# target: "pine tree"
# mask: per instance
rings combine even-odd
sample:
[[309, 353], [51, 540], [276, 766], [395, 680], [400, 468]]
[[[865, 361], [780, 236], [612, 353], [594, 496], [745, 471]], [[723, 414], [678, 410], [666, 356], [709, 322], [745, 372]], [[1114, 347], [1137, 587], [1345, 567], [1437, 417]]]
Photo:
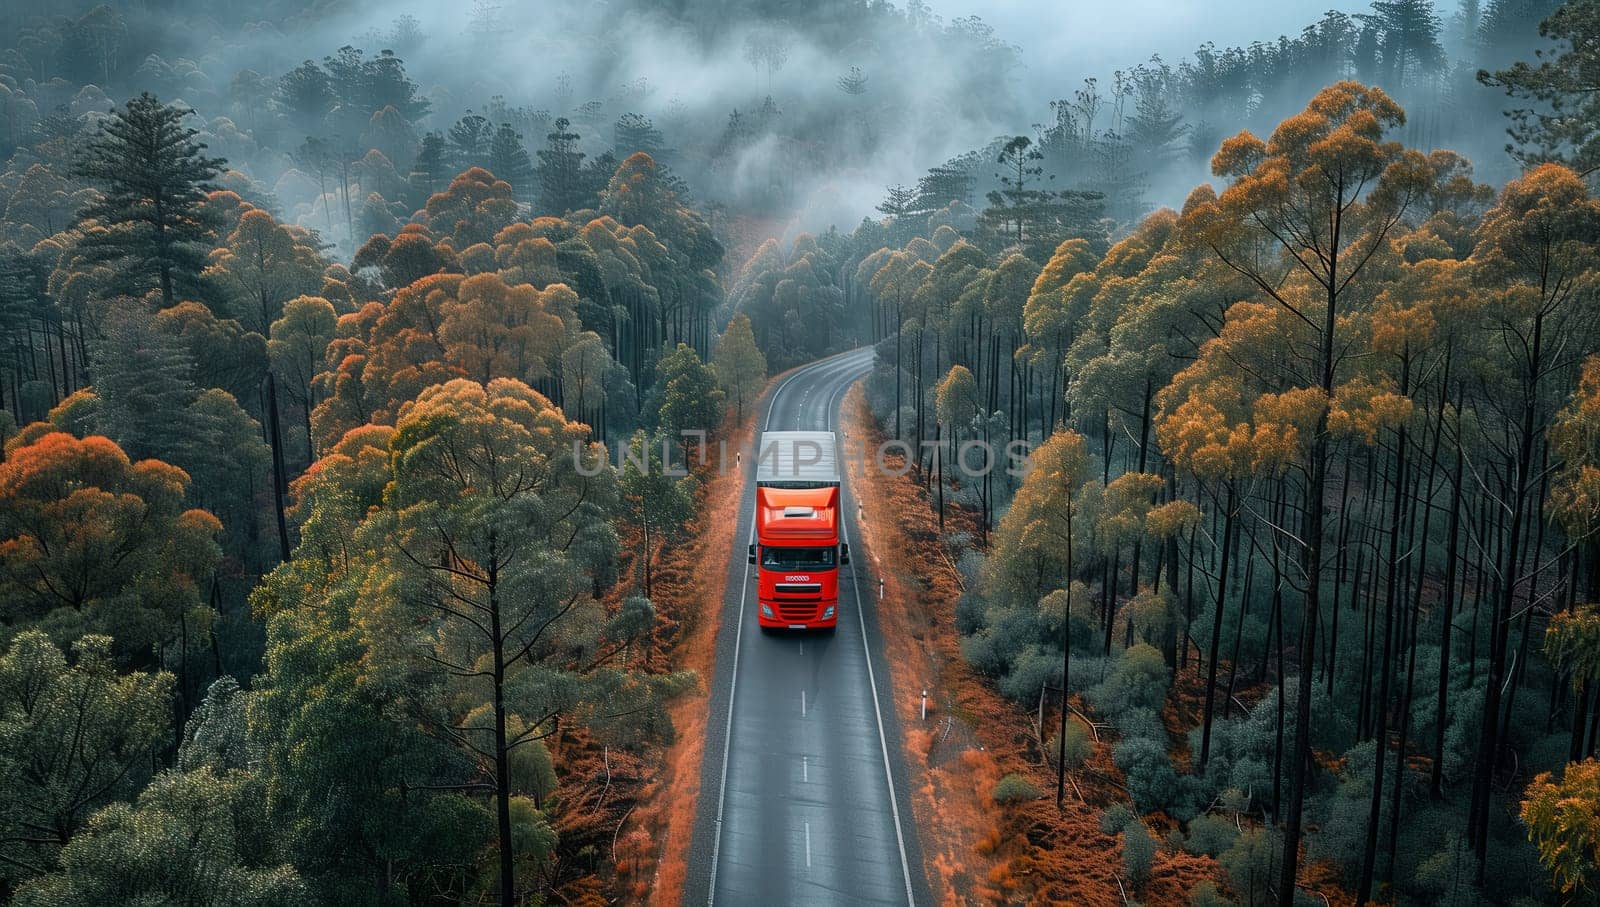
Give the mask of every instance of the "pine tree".
[[1190, 129], [1183, 121], [1183, 114], [1173, 106], [1169, 92], [1169, 73], [1157, 69], [1146, 77], [1137, 79], [1139, 89], [1133, 115], [1128, 119], [1127, 140], [1141, 160], [1153, 170], [1169, 164], [1181, 147], [1181, 141]]
[[1025, 225], [1031, 219], [1030, 215], [1044, 201], [1048, 194], [1036, 188], [1035, 184], [1043, 177], [1042, 154], [1028, 137], [1019, 135], [1007, 140], [996, 159], [1002, 170], [994, 175], [1003, 187], [988, 194], [989, 208], [984, 212], [985, 217], [997, 225], [1002, 233], [1009, 232], [1014, 224], [1015, 243], [1023, 242]]
[[656, 128], [648, 117], [635, 113], [624, 113], [614, 124], [614, 152], [620, 157], [625, 159], [635, 152], [644, 152], [659, 161], [663, 149], [664, 139], [661, 132]]
[[193, 426], [186, 410], [197, 394], [192, 378], [194, 361], [178, 339], [160, 332], [138, 306], [126, 304], [113, 309], [91, 354], [95, 392], [100, 402], [97, 431], [112, 438], [135, 460], [153, 457], [171, 460], [173, 447], [181, 443]]
[[486, 164], [490, 153], [490, 146], [495, 131], [486, 117], [469, 112], [448, 129], [448, 138], [457, 172]]
[[[1600, 0], [1575, 0], [1564, 5], [1539, 26], [1539, 34], [1558, 43], [1558, 52], [1543, 54], [1536, 66], [1520, 60], [1510, 68], [1492, 74], [1480, 71], [1477, 78], [1486, 85], [1502, 89], [1521, 105], [1506, 112], [1511, 124], [1507, 131], [1513, 142], [1506, 149], [1526, 166], [1546, 161], [1562, 161], [1587, 174], [1600, 165], [1600, 97], [1597, 75], [1600, 52]], [[1484, 19], [1484, 38], [1506, 29], [1500, 4], [1492, 4]]]
[[523, 143], [523, 137], [509, 124], [502, 123], [496, 130], [489, 143], [487, 159], [488, 168], [496, 177], [509, 183], [519, 201], [526, 201], [531, 197], [535, 184], [535, 173], [532, 161]]
[[953, 203], [971, 204], [975, 179], [972, 173], [972, 160], [964, 158], [959, 158], [932, 168], [918, 180], [915, 201], [910, 211], [919, 213], [937, 210]]
[[537, 152], [539, 163], [536, 173], [538, 185], [538, 208], [541, 213], [560, 215], [583, 207], [583, 177], [582, 166], [585, 155], [579, 149], [578, 143], [581, 136], [570, 130], [570, 121], [563, 117], [554, 120], [553, 131], [548, 134], [546, 147]]
[[416, 203], [419, 208], [433, 194], [446, 186], [450, 178], [447, 147], [443, 135], [438, 132], [431, 132], [424, 135], [417, 152], [413, 167], [407, 178], [416, 196]]
[[900, 218], [912, 210], [917, 195], [916, 190], [902, 185], [889, 186], [886, 192], [886, 198], [876, 206], [876, 210], [891, 218]]
[[92, 220], [100, 229], [90, 229], [80, 245], [92, 259], [111, 264], [116, 275], [115, 289], [133, 296], [159, 288], [164, 307], [174, 304], [177, 291], [197, 287], [213, 231], [203, 222], [200, 206], [225, 161], [203, 155], [206, 144], [194, 141], [197, 131], [182, 124], [192, 111], [164, 104], [148, 93], [143, 93], [111, 116], [98, 136], [89, 142], [75, 172], [81, 177], [102, 187], [102, 197], [82, 210], [80, 220]]
[[1359, 17], [1375, 26], [1381, 35], [1384, 74], [1388, 83], [1397, 90], [1404, 86], [1408, 72], [1415, 68], [1428, 72], [1436, 72], [1443, 66], [1445, 58], [1439, 39], [1441, 24], [1431, 0], [1373, 0], [1372, 13]]

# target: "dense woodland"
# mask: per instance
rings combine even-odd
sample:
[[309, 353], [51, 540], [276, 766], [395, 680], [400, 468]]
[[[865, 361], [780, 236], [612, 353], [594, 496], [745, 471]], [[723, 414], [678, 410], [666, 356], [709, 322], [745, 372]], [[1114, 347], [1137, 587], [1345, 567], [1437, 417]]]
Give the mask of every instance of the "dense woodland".
[[[1600, 207], [1592, 177], [1600, 161], [1600, 3], [1377, 1], [1363, 14], [1327, 13], [1297, 34], [1018, 92], [1020, 53], [977, 18], [940, 19], [921, 3], [689, 3], [561, 10], [531, 46], [549, 55], [535, 90], [498, 67], [522, 15], [480, 2], [461, 22], [376, 17], [352, 4], [0, 4], [0, 727], [0, 898], [20, 903], [604, 903], [619, 897], [616, 835], [640, 788], [612, 782], [613, 763], [646, 764], [675, 736], [664, 703], [701, 683], [667, 657], [678, 628], [652, 604], [655, 557], [696, 519], [698, 480], [655, 469], [683, 431], [720, 431], [750, 414], [771, 373], [867, 343], [877, 351], [866, 394], [887, 434], [905, 440], [967, 582], [955, 625], [965, 657], [1020, 707], [1060, 717], [1040, 754], [1066, 781], [1089, 755], [1084, 726], [1058, 705], [1067, 694], [1110, 725], [1123, 802], [1100, 818], [1121, 844], [1133, 898], [1158, 846], [1216, 860], [1219, 875], [1192, 890], [1193, 904], [1321, 903], [1304, 881], [1314, 869], [1359, 903], [1578, 903], [1600, 885]], [[722, 62], [698, 74], [741, 83], [713, 100], [634, 74], [628, 43], [650, 32]], [[1027, 477], [964, 470], [966, 441], [1034, 446]], [[834, 227], [840, 193], [874, 178], [872, 216]], [[960, 86], [896, 63], [936, 55]], [[927, 139], [954, 124], [969, 148], [950, 155]], [[910, 148], [923, 154], [921, 177], [892, 169]]]

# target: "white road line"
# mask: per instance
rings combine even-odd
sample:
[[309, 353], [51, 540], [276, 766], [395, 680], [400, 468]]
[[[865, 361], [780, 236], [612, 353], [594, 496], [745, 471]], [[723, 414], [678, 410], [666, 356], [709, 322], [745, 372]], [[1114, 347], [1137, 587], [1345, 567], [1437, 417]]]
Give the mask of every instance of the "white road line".
[[[714, 839], [707, 904], [714, 904], [722, 827], [724, 823], [725, 804], [728, 769], [731, 751], [731, 737], [745, 601], [748, 587], [749, 573], [747, 568], [743, 574], [739, 603], [736, 612], [736, 629], [725, 732], [716, 817], [714, 825]], [[822, 364], [839, 357], [835, 356], [798, 370], [776, 388], [768, 402], [768, 413], [762, 431], [766, 431], [770, 427], [773, 410], [778, 399], [782, 392], [794, 378]], [[755, 534], [754, 520], [752, 515], [749, 539], [753, 542]], [[742, 505], [743, 492], [741, 488], [740, 499]]]
[[808, 764], [808, 758], [802, 755], [802, 768], [803, 782], [809, 783]]
[[[856, 602], [856, 611], [861, 630], [862, 643], [869, 676], [869, 680], [883, 761], [902, 868], [908, 904], [915, 905], [915, 899], [893, 777], [870, 649], [868, 645], [862, 602], [855, 570], [851, 569], [851, 584]], [[833, 428], [837, 409], [830, 398], [829, 411], [829, 429]], [[844, 543], [848, 544], [848, 521], [841, 521], [841, 531]], [[836, 391], [834, 396], [840, 395], [844, 389], [856, 383], [850, 382]]]
[[802, 688], [800, 697], [801, 701], [801, 710], [802, 718], [806, 717], [807, 710], [806, 705], [806, 692]]
[[809, 822], [804, 822], [805, 836], [805, 860], [807, 868], [811, 868], [811, 839]]

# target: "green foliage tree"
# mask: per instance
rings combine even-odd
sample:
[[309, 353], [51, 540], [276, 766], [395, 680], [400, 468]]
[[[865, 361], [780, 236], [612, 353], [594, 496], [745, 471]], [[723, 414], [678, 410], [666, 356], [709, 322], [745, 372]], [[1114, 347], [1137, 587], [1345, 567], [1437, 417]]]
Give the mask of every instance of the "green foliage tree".
[[1025, 776], [1015, 773], [1010, 773], [1000, 779], [992, 792], [993, 799], [999, 804], [1010, 804], [1039, 799], [1045, 794]]
[[[615, 538], [606, 517], [615, 505], [615, 479], [608, 470], [589, 477], [579, 472], [574, 447], [584, 442], [585, 427], [567, 421], [549, 401], [515, 380], [495, 379], [486, 386], [462, 379], [428, 389], [404, 411], [391, 443], [392, 479], [384, 493], [385, 511], [364, 524], [363, 536], [383, 560], [393, 589], [380, 606], [395, 638], [388, 657], [421, 673], [407, 694], [431, 732], [461, 748], [479, 767], [495, 814], [499, 896], [505, 904], [518, 899], [516, 832], [526, 821], [540, 822], [536, 806], [517, 802], [528, 791], [513, 771], [527, 751], [538, 752], [561, 716], [610, 700], [600, 711], [625, 711], [627, 700], [648, 699], [654, 690], [647, 684], [626, 685], [596, 641], [585, 658], [572, 659], [567, 653], [576, 633], [595, 633], [604, 626], [589, 595], [615, 555]], [[630, 722], [649, 727], [638, 714]]]
[[1554, 48], [1539, 51], [1537, 63], [1519, 61], [1498, 72], [1479, 71], [1478, 80], [1486, 85], [1503, 89], [1506, 95], [1522, 105], [1506, 112], [1510, 120], [1508, 152], [1527, 165], [1558, 160], [1587, 175], [1600, 165], [1600, 28], [1600, 1], [1574, 0], [1560, 5], [1539, 26], [1539, 34], [1555, 44]]
[[271, 364], [290, 400], [302, 409], [307, 448], [307, 464], [315, 460], [314, 440], [311, 425], [311, 413], [320, 401], [315, 392], [319, 376], [327, 370], [326, 351], [336, 332], [337, 316], [331, 304], [321, 297], [302, 296], [288, 302], [283, 308], [281, 317], [272, 322], [267, 349]]
[[671, 443], [667, 435], [652, 436], [640, 431], [633, 436], [618, 480], [624, 520], [641, 532], [642, 546], [639, 555], [642, 565], [644, 595], [652, 596], [653, 561], [660, 545], [681, 531], [686, 521], [693, 516], [697, 483], [693, 476], [674, 474], [662, 456], [663, 443]]
[[584, 153], [579, 150], [580, 135], [570, 129], [571, 122], [562, 116], [554, 121], [552, 130], [546, 137], [546, 146], [537, 151], [538, 163], [536, 174], [538, 184], [537, 211], [557, 215], [591, 206], [591, 200], [586, 193], [583, 171]]
[[61, 871], [30, 881], [19, 890], [15, 904], [43, 907], [68, 903], [199, 903], [229, 907], [257, 907], [305, 901], [310, 893], [292, 866], [269, 862], [272, 851], [257, 849], [266, 831], [258, 782], [247, 773], [217, 774], [207, 767], [188, 772], [168, 772], [154, 779], [133, 804], [117, 803], [100, 810], [60, 853]]
[[100, 402], [95, 425], [98, 432], [111, 437], [134, 459], [157, 457], [183, 442], [189, 422], [185, 411], [197, 393], [192, 379], [193, 359], [179, 339], [158, 330], [141, 306], [128, 304], [113, 309], [90, 356], [97, 376], [94, 393]]
[[520, 200], [526, 201], [532, 197], [536, 188], [535, 168], [523, 142], [523, 138], [509, 123], [502, 123], [497, 127], [489, 140], [485, 160], [486, 167], [499, 178], [510, 184], [516, 197]]
[[680, 439], [686, 450], [690, 440], [684, 432], [708, 432], [716, 428], [724, 418], [725, 399], [723, 391], [718, 387], [716, 373], [702, 361], [693, 347], [682, 342], [658, 363], [658, 384], [660, 388], [658, 416], [658, 423], [661, 430]]
[[195, 141], [198, 131], [182, 124], [192, 111], [164, 104], [145, 92], [111, 115], [97, 136], [87, 144], [75, 171], [80, 177], [102, 187], [102, 196], [79, 213], [86, 230], [80, 246], [90, 259], [111, 265], [117, 289], [134, 296], [158, 289], [164, 308], [176, 302], [178, 293], [197, 289], [211, 232], [200, 216], [200, 204], [225, 161], [204, 156], [205, 144]]
[[408, 175], [408, 182], [412, 190], [415, 207], [421, 207], [431, 195], [447, 185], [451, 175], [447, 147], [442, 133], [431, 132], [424, 135], [416, 152], [411, 170]]
[[760, 393], [767, 380], [767, 360], [756, 344], [750, 320], [744, 313], [736, 313], [719, 339], [713, 352], [711, 363], [724, 396], [735, 401], [737, 418], [743, 420], [743, 408], [747, 402], [753, 403]]
[[42, 631], [26, 630], [14, 637], [0, 661], [0, 856], [0, 880], [13, 883], [54, 870], [63, 851], [94, 810], [137, 790], [159, 745], [168, 738], [173, 677], [167, 673], [117, 672], [110, 637], [85, 635], [72, 645], [72, 662]]
[[1122, 857], [1124, 870], [1130, 882], [1137, 888], [1149, 881], [1157, 849], [1156, 841], [1142, 821], [1134, 817], [1122, 829]]

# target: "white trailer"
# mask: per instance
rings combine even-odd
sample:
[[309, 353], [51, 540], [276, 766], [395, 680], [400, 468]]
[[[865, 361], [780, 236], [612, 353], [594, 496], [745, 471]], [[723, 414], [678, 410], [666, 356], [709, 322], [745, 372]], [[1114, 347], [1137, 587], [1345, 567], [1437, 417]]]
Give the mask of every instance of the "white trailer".
[[836, 487], [840, 485], [839, 454], [835, 433], [830, 431], [768, 431], [761, 434], [757, 458], [757, 486], [781, 488], [813, 488]]

